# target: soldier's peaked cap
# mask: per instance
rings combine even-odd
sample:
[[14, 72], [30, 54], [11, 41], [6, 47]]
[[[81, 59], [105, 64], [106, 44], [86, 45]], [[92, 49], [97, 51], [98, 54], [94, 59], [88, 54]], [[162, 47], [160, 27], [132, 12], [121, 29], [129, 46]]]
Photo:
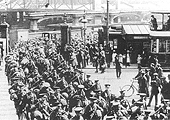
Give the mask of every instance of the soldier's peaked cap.
[[158, 76], [158, 73], [155, 73], [152, 75], [157, 76]]
[[80, 112], [83, 108], [81, 107], [77, 107], [73, 110], [76, 112]]
[[95, 82], [98, 82], [99, 80], [100, 79], [96, 79]]
[[110, 84], [109, 83], [105, 83], [105, 86], [110, 86]]
[[139, 93], [136, 95], [145, 96], [147, 95], [144, 93]]
[[92, 76], [89, 74], [86, 75], [87, 79], [88, 78]]
[[151, 110], [147, 109], [149, 110], [144, 110], [142, 111], [146, 113], [144, 114], [149, 114], [153, 111]]
[[93, 101], [98, 99], [95, 97], [89, 97], [91, 98], [89, 99]]
[[84, 87], [84, 85], [78, 85], [78, 88], [83, 89]]

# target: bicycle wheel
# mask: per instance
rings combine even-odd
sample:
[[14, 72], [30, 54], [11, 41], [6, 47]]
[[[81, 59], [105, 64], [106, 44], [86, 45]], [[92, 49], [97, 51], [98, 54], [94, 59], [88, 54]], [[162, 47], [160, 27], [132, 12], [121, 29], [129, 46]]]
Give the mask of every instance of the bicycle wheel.
[[124, 92], [125, 93], [125, 97], [131, 97], [134, 93], [134, 88], [130, 85], [126, 85], [122, 87], [122, 89]]

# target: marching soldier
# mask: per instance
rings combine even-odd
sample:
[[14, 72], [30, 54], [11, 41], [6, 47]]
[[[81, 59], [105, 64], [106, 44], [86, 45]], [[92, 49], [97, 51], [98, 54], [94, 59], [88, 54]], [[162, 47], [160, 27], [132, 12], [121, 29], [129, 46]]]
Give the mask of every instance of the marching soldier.
[[85, 88], [85, 92], [88, 99], [90, 96], [91, 89], [93, 85], [92, 79], [91, 81], [90, 79], [91, 75], [87, 74], [89, 75], [86, 75], [86, 79], [87, 78], [84, 82], [83, 84]]
[[102, 91], [102, 89], [98, 79], [97, 80], [96, 78], [95, 83], [92, 87], [92, 91]]
[[60, 102], [56, 102], [56, 107], [52, 112], [50, 115], [50, 120], [69, 120], [67, 112], [65, 112], [62, 108], [62, 104]]
[[41, 98], [40, 97], [40, 102], [38, 108], [38, 110], [42, 113], [43, 117], [44, 120], [48, 120], [48, 119], [50, 116], [51, 110], [52, 110], [47, 100], [47, 98], [48, 98], [46, 94], [40, 94]]
[[143, 118], [143, 120], [152, 120], [151, 115], [150, 117], [150, 113], [153, 111], [149, 110], [143, 110], [145, 114]]
[[70, 119], [73, 120], [84, 120], [83, 115], [82, 117], [82, 112], [83, 108], [81, 107], [76, 107], [74, 110], [76, 114], [75, 116]]
[[105, 91], [103, 91], [101, 96], [105, 99], [108, 105], [109, 107], [110, 105], [111, 100], [112, 102], [112, 95], [110, 89], [110, 84], [105, 84]]
[[97, 103], [97, 98], [95, 97], [90, 97], [91, 103], [88, 105], [87, 106], [85, 109], [84, 116], [85, 119], [90, 120], [101, 120], [102, 118], [102, 114], [103, 110]]

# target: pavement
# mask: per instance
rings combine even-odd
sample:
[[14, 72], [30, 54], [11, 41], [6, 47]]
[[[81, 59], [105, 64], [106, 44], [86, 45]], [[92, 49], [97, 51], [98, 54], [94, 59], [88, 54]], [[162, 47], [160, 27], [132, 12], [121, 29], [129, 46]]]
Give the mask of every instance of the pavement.
[[10, 100], [10, 97], [8, 91], [9, 88], [6, 76], [4, 72], [4, 63], [1, 67], [0, 65], [0, 120], [18, 120], [15, 109], [14, 104], [14, 102]]

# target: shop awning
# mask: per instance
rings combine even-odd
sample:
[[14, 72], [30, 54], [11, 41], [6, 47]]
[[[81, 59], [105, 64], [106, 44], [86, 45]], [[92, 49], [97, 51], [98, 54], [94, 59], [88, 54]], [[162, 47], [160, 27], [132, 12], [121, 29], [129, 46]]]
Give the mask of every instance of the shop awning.
[[150, 36], [155, 37], [170, 37], [170, 31], [150, 31]]
[[149, 29], [149, 25], [123, 25], [124, 34], [137, 35], [149, 35], [150, 30]]

